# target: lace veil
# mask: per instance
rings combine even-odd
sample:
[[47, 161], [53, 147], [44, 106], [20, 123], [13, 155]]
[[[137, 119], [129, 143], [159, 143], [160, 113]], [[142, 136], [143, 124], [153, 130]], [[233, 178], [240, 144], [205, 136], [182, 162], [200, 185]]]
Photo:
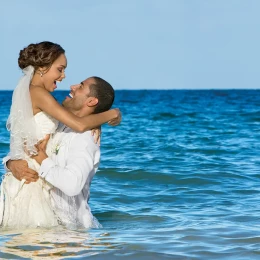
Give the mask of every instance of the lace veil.
[[31, 80], [34, 74], [34, 70], [33, 66], [27, 66], [23, 71], [24, 74], [19, 81], [17, 86], [13, 92], [12, 103], [9, 117], [6, 124], [7, 128], [10, 132], [10, 154], [11, 159], [25, 159], [26, 153], [29, 155], [34, 155], [38, 153], [34, 146], [37, 143], [40, 132], [34, 119], [31, 98], [29, 88]]

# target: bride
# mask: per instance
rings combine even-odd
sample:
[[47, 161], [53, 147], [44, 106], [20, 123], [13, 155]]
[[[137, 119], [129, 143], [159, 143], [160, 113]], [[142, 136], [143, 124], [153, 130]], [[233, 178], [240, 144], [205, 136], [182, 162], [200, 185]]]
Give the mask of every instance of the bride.
[[[119, 109], [112, 109], [106, 112], [91, 115], [83, 117], [78, 117], [65, 109], [56, 101], [50, 93], [54, 91], [57, 87], [57, 82], [62, 81], [65, 77], [65, 70], [67, 66], [67, 62], [64, 49], [60, 45], [50, 42], [41, 42], [36, 44], [32, 44], [20, 51], [20, 55], [18, 61], [19, 66], [23, 71], [24, 75], [20, 80], [13, 94], [11, 110], [7, 123], [7, 127], [10, 132], [10, 159], [15, 160], [23, 159], [28, 162], [28, 166], [38, 172], [39, 166], [35, 159], [37, 152], [35, 145], [44, 140], [45, 136], [54, 133], [58, 125], [59, 121], [76, 131], [81, 132], [92, 129], [108, 122], [112, 125], [116, 125], [120, 122]], [[4, 227], [20, 228], [33, 227], [50, 227], [58, 224], [58, 220], [51, 206], [49, 189], [50, 190], [52, 186], [40, 178], [35, 182], [29, 184], [25, 184], [25, 180], [19, 181], [13, 176], [11, 172], [7, 172], [4, 176], [1, 186], [0, 205], [0, 224]], [[47, 150], [48, 156], [53, 151]]]

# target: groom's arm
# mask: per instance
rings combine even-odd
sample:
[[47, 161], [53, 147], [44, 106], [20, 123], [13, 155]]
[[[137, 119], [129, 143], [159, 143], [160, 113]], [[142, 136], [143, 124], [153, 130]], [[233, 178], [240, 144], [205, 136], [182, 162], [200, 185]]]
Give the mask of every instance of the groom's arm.
[[68, 148], [68, 158], [63, 158], [63, 153], [61, 152], [56, 155], [58, 160], [59, 161], [66, 160], [66, 163], [64, 167], [56, 164], [52, 158], [48, 158], [43, 161], [40, 168], [39, 175], [44, 178], [50, 183], [62, 191], [69, 196], [74, 196], [79, 194], [82, 190], [90, 174], [94, 175], [96, 166], [99, 162], [99, 148], [91, 139], [92, 137], [87, 136], [83, 134], [79, 134], [70, 142], [70, 146]]

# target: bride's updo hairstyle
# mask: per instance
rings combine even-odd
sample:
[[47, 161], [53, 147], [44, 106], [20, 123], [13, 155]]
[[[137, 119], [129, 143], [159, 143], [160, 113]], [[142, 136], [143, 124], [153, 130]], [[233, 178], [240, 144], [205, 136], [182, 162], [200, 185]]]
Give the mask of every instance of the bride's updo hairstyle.
[[23, 69], [30, 65], [34, 67], [35, 71], [40, 67], [46, 67], [47, 69], [50, 68], [53, 63], [60, 55], [65, 53], [65, 50], [59, 45], [55, 43], [45, 41], [38, 43], [29, 45], [22, 50], [20, 52], [18, 60], [18, 64], [21, 69]]

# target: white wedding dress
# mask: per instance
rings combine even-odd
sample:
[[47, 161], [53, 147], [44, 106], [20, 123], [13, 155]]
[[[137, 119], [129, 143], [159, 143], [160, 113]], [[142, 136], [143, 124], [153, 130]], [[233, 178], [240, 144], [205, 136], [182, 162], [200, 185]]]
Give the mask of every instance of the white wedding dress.
[[[25, 184], [24, 181], [19, 181], [13, 176], [11, 172], [9, 172], [4, 175], [1, 186], [0, 205], [0, 222], [1, 226], [16, 229], [42, 227], [52, 227], [58, 225], [58, 219], [55, 214], [51, 205], [50, 190], [52, 186], [44, 180], [40, 178], [35, 182], [29, 184]], [[34, 116], [36, 123], [41, 130], [41, 136], [37, 139], [41, 140], [48, 134], [54, 133], [58, 125], [58, 121], [43, 112], [39, 112]], [[33, 159], [27, 156], [28, 167], [38, 172], [40, 165]], [[48, 147], [46, 152], [49, 156], [52, 151]], [[51, 148], [51, 145], [46, 146]], [[51, 137], [49, 141], [50, 142], [52, 137]]]

